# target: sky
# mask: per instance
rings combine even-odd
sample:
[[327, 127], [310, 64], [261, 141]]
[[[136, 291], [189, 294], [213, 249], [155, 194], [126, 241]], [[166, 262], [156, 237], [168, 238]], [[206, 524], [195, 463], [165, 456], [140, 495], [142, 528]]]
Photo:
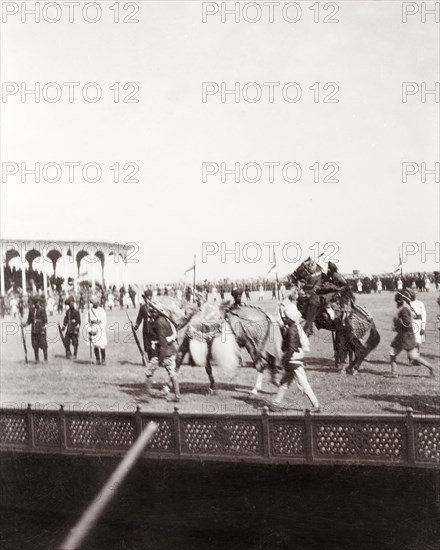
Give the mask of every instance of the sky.
[[[265, 276], [273, 262], [271, 251], [275, 250], [279, 276], [289, 273], [306, 257], [324, 252], [321, 261], [334, 260], [343, 274], [358, 268], [362, 273], [393, 272], [402, 256], [404, 271], [435, 270], [439, 259], [439, 177], [428, 173], [422, 182], [422, 169], [432, 170], [439, 161], [439, 103], [433, 94], [422, 96], [422, 86], [432, 89], [439, 80], [439, 28], [432, 16], [423, 23], [419, 12], [402, 21], [402, 2], [337, 2], [317, 13], [311, 2], [299, 2], [283, 17], [281, 1], [270, 23], [267, 10], [256, 23], [247, 22], [257, 13], [251, 5], [236, 23], [231, 15], [221, 19], [224, 2], [177, 1], [119, 2], [120, 22], [115, 23], [115, 2], [99, 2], [102, 14], [94, 24], [84, 20], [81, 5], [70, 23], [67, 8], [62, 8], [58, 22], [45, 21], [58, 15], [39, 2], [40, 23], [28, 14], [24, 23], [21, 3], [13, 3], [2, 26], [1, 185], [1, 238], [133, 242], [138, 246], [136, 261], [129, 266], [132, 281], [184, 281], [183, 273], [197, 255], [197, 280]], [[97, 163], [102, 173], [95, 183], [93, 165], [84, 180], [82, 170], [87, 163]], [[40, 85], [39, 102], [30, 94], [21, 99], [21, 93], [36, 86]], [[23, 170], [31, 168], [40, 162], [40, 182]], [[221, 179], [222, 165], [229, 171], [238, 163], [238, 182], [231, 172]], [[237, 100], [229, 93], [222, 102], [221, 89], [239, 89]], [[84, 101], [83, 92], [91, 99], [96, 89], [103, 94], [98, 102]], [[70, 102], [66, 82], [79, 83]], [[71, 183], [66, 162], [78, 163]], [[203, 87], [219, 92], [202, 97]], [[202, 20], [203, 10], [219, 11]], [[402, 85], [411, 93], [402, 102]], [[270, 182], [269, 163], [277, 163]], [[138, 23], [123, 23], [122, 18], [138, 19]], [[203, 168], [218, 172], [203, 177]], [[409, 174], [403, 183], [402, 163]], [[271, 103], [268, 82], [274, 83]], [[260, 169], [261, 180], [251, 181]], [[123, 103], [125, 96], [139, 102]], [[85, 15], [94, 19], [93, 7]], [[324, 17], [339, 21], [325, 24]], [[60, 92], [59, 101], [49, 102]]]

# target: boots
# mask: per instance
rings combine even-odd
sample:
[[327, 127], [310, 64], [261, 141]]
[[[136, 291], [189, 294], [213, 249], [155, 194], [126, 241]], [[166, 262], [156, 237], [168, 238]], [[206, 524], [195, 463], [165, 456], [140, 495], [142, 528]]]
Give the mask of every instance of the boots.
[[103, 349], [101, 349], [101, 353], [102, 363], [100, 364], [105, 365], [106, 365], [106, 351], [103, 347]]
[[97, 365], [101, 365], [100, 351], [99, 348], [94, 348], [94, 351], [96, 362]]

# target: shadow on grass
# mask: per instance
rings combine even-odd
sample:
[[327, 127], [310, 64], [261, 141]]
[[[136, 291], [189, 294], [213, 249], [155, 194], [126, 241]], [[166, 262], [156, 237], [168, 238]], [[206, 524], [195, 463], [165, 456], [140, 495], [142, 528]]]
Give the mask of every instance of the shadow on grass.
[[142, 403], [146, 403], [150, 402], [150, 395], [146, 383], [134, 383], [132, 384], [119, 384], [120, 389], [125, 393], [135, 398], [137, 402]]
[[[186, 394], [201, 395], [205, 396], [210, 394], [209, 387], [209, 382], [207, 378], [206, 382], [180, 382], [180, 390], [182, 394]], [[130, 384], [120, 384], [119, 386], [122, 391], [138, 399], [147, 399], [149, 396], [146, 383], [134, 383]], [[216, 390], [221, 390], [233, 392], [250, 391], [251, 387], [243, 385], [238, 385], [234, 383], [218, 383], [216, 386]], [[154, 390], [161, 389], [165, 382], [155, 382], [150, 386]]]
[[261, 395], [255, 396], [249, 393], [249, 392], [238, 395], [233, 396], [233, 400], [239, 401], [247, 405], [251, 406], [257, 410], [261, 409], [266, 406], [268, 406], [268, 402], [275, 397], [276, 391], [272, 392], [263, 392], [268, 397], [262, 397]]
[[[417, 414], [440, 414], [440, 395], [403, 395], [381, 394], [362, 394], [357, 396], [358, 397], [370, 400], [387, 402], [391, 404], [398, 405], [403, 408], [411, 407]], [[384, 407], [384, 410], [390, 412], [403, 412], [400, 410], [392, 409], [391, 407]]]

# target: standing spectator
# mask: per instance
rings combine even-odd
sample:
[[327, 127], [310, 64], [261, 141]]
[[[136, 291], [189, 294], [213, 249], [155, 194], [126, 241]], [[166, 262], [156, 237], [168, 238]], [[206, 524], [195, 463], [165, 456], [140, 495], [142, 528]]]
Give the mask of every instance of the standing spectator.
[[432, 378], [434, 375], [433, 367], [426, 361], [419, 356], [413, 329], [413, 318], [409, 304], [410, 300], [407, 294], [397, 292], [395, 296], [395, 300], [398, 312], [393, 322], [394, 326], [394, 330], [397, 334], [391, 344], [390, 356], [391, 372], [391, 377], [397, 377], [397, 365], [396, 361], [397, 357], [402, 350], [407, 351], [409, 359], [411, 360], [413, 365], [421, 365], [426, 367], [429, 371]]
[[245, 288], [245, 293], [246, 299], [247, 301], [251, 301], [250, 293], [250, 289], [249, 285], [246, 285]]
[[377, 283], [376, 285], [378, 294], [381, 294], [382, 290], [382, 281], [379, 279], [377, 279]]
[[61, 292], [60, 291], [58, 295], [57, 306], [57, 313], [60, 314], [63, 312], [63, 293]]
[[286, 287], [283, 282], [280, 288], [280, 294], [281, 300], [284, 300], [285, 298], [286, 291]]
[[107, 322], [105, 310], [100, 306], [100, 302], [97, 296], [95, 295], [90, 298], [92, 306], [87, 314], [87, 323], [86, 321], [87, 333], [91, 340], [94, 350], [97, 365], [106, 365], [106, 353], [107, 339], [106, 328]]
[[22, 293], [20, 293], [18, 300], [18, 311], [20, 316], [23, 317], [24, 315], [24, 311], [25, 305], [24, 298]]
[[120, 309], [123, 309], [124, 305], [124, 297], [126, 292], [124, 286], [121, 286], [119, 290], [119, 301]]
[[430, 291], [430, 280], [428, 276], [426, 275], [425, 274], [424, 285], [425, 291], [428, 292]]
[[50, 294], [47, 300], [47, 309], [50, 317], [54, 315], [55, 301], [54, 297], [51, 295]]
[[63, 329], [67, 331], [64, 337], [64, 341], [67, 359], [71, 359], [71, 353], [70, 346], [72, 343], [73, 347], [74, 359], [76, 359], [78, 350], [79, 340], [79, 334], [81, 322], [79, 311], [75, 309], [75, 302], [73, 297], [69, 297], [65, 302], [68, 307], [64, 318]]
[[107, 300], [108, 302], [108, 306], [111, 312], [115, 304], [115, 298], [113, 292], [110, 290], [108, 294]]
[[403, 282], [400, 276], [397, 281], [397, 289], [398, 291], [402, 291], [403, 289]]
[[263, 301], [264, 299], [264, 286], [261, 284], [260, 283], [259, 290], [259, 301]]
[[213, 301], [216, 302], [217, 300], [217, 289], [214, 285], [212, 289], [212, 291]]
[[10, 312], [13, 316], [15, 319], [18, 312], [18, 301], [14, 294], [10, 300]]
[[363, 285], [361, 280], [359, 279], [357, 283], [357, 290], [359, 294], [362, 294], [363, 290]]
[[22, 324], [25, 326], [31, 325], [31, 342], [35, 357], [35, 362], [39, 364], [39, 349], [43, 349], [44, 358], [44, 362], [48, 363], [48, 348], [46, 334], [47, 317], [45, 309], [41, 305], [40, 299], [36, 296], [33, 296], [29, 310], [27, 322]]
[[134, 309], [136, 308], [136, 304], [135, 300], [136, 296], [136, 292], [130, 284], [128, 288], [128, 293]]

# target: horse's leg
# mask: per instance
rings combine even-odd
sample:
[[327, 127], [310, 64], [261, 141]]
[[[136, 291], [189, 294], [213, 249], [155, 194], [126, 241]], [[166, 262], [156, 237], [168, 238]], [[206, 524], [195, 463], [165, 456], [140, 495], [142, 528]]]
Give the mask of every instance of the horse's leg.
[[208, 376], [210, 382], [209, 393], [214, 395], [215, 391], [215, 380], [213, 374], [211, 362], [212, 356], [212, 342], [211, 340], [208, 344], [208, 351], [206, 361], [205, 370]]
[[181, 344], [179, 347], [176, 358], [176, 371], [178, 372], [180, 368], [187, 353], [189, 353], [189, 338], [186, 334]]
[[275, 357], [269, 354], [267, 354], [267, 363], [269, 370], [271, 379], [271, 383], [277, 387], [279, 387], [279, 382], [277, 378], [277, 369], [276, 364]]
[[335, 331], [331, 330], [332, 342], [334, 354], [334, 365], [335, 369], [339, 368], [339, 358], [340, 353], [339, 348], [339, 340], [337, 334], [335, 336]]
[[251, 391], [250, 393], [251, 393], [256, 396], [257, 396], [259, 391], [261, 391], [262, 387], [263, 377], [263, 370], [257, 370], [257, 375], [256, 382], [254, 387]]
[[210, 361], [208, 357], [208, 359], [206, 363], [205, 370], [208, 376], [210, 382], [209, 393], [214, 394], [215, 392], [215, 380], [213, 375], [212, 366]]

